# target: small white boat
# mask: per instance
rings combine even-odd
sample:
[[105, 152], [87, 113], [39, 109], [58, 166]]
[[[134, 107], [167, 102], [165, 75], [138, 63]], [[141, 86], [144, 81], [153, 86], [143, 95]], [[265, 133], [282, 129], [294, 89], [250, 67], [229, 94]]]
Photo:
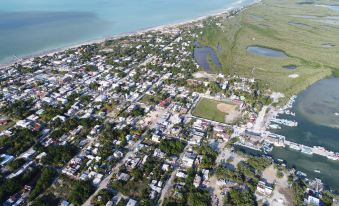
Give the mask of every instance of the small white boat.
[[322, 173], [318, 170], [314, 170], [315, 173]]

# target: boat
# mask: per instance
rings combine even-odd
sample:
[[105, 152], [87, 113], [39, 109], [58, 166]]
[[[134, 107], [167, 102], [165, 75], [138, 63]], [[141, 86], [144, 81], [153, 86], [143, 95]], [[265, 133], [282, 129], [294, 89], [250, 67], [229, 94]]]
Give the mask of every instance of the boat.
[[301, 152], [305, 154], [312, 155], [313, 153], [312, 148], [307, 146], [304, 146], [304, 144], [301, 148]]
[[264, 153], [266, 154], [270, 153], [273, 149], [273, 145], [269, 143], [265, 142], [262, 148]]
[[275, 124], [271, 124], [268, 126], [272, 129], [281, 129], [281, 127], [279, 125]]
[[298, 172], [297, 170], [296, 175], [302, 177], [307, 177], [307, 174], [303, 172], [299, 171]]
[[299, 145], [295, 143], [291, 143], [289, 146], [289, 148], [295, 150], [300, 151], [301, 149]]
[[315, 173], [322, 173], [318, 170], [314, 170]]

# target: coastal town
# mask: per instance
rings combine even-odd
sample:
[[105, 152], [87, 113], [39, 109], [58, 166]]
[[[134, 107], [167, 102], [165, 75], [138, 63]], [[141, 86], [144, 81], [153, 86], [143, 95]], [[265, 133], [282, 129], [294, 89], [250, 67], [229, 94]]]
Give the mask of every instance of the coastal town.
[[[291, 97], [285, 106], [278, 106], [279, 98], [271, 91], [261, 88], [256, 79], [233, 75], [209, 74], [194, 59], [195, 46], [203, 32], [201, 28], [208, 23], [208, 19], [184, 25], [167, 27], [161, 30], [149, 31], [71, 49], [25, 60], [0, 70], [0, 203], [5, 206], [24, 205], [86, 205], [124, 205], [128, 206], [147, 205], [329, 205], [339, 204], [338, 200], [320, 179], [308, 179], [306, 174], [293, 168], [288, 168], [283, 160], [275, 160], [269, 154], [273, 147], [287, 147], [310, 155], [315, 154], [323, 156], [334, 161], [339, 161], [339, 154], [318, 146], [311, 147], [288, 141], [284, 136], [273, 133], [282, 126], [297, 127], [297, 121], [279, 118], [280, 114], [295, 116], [290, 110], [296, 96]], [[250, 155], [243, 150], [259, 151], [261, 155]]]

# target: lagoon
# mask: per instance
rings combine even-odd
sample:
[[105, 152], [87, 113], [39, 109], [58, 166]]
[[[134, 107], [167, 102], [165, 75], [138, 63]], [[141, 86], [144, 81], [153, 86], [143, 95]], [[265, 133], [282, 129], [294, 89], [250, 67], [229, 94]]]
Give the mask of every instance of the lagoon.
[[157, 1], [153, 0], [89, 0], [51, 0], [47, 1], [43, 0], [11, 0], [11, 1], [0, 1], [0, 63], [6, 63], [16, 58], [14, 56], [21, 57], [40, 53], [49, 50], [66, 47], [115, 35], [168, 24], [177, 23], [212, 14], [224, 11], [230, 8], [236, 8], [253, 3], [255, 0], [177, 0], [165, 1], [161, 0]]
[[213, 72], [212, 69], [212, 65], [210, 65], [211, 63], [215, 65], [219, 70], [222, 66], [215, 51], [212, 48], [205, 46], [202, 47], [196, 47], [194, 50], [194, 57], [198, 65], [203, 68], [206, 72]]
[[339, 117], [337, 113], [339, 113], [339, 78], [330, 78], [319, 81], [308, 88], [298, 96], [291, 110], [296, 113], [295, 117], [288, 115], [279, 115], [280, 118], [298, 121], [298, 127], [292, 127], [282, 126], [282, 130], [274, 130], [273, 132], [286, 136], [288, 140], [310, 146], [322, 146], [333, 151], [339, 152]]
[[261, 56], [272, 57], [287, 57], [286, 53], [282, 51], [277, 50], [264, 47], [256, 46], [249, 46], [247, 49], [248, 52]]
[[[274, 148], [270, 155], [275, 159], [281, 159], [285, 160], [289, 168], [294, 168], [307, 174], [307, 177], [310, 179], [319, 178], [329, 187], [339, 193], [339, 161], [328, 160], [326, 157], [315, 155], [309, 155], [287, 148]], [[314, 170], [319, 170], [321, 173], [314, 172]]]
[[[285, 136], [287, 140], [310, 146], [322, 146], [332, 151], [339, 152], [339, 113], [339, 99], [339, 78], [330, 78], [321, 80], [307, 88], [306, 90], [299, 94], [291, 110], [296, 116], [287, 115], [285, 114], [279, 115], [280, 118], [298, 121], [298, 127], [292, 127], [282, 126], [282, 129], [278, 130], [272, 130], [272, 132]], [[287, 161], [288, 166], [293, 166], [309, 175], [310, 178], [319, 177], [328, 185], [335, 189], [339, 192], [339, 161], [333, 161], [317, 155], [307, 155], [297, 151], [286, 148], [275, 148], [271, 154], [274, 158], [279, 158]], [[320, 174], [313, 171], [315, 170], [320, 170]]]

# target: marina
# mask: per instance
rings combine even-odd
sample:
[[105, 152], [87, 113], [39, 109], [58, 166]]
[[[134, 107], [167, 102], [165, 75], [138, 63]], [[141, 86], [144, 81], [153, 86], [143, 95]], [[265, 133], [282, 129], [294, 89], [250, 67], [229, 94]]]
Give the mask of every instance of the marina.
[[274, 118], [270, 120], [272, 121], [271, 122], [275, 123], [280, 124], [291, 127], [296, 127], [298, 126], [298, 122], [285, 119], [282, 119]]

